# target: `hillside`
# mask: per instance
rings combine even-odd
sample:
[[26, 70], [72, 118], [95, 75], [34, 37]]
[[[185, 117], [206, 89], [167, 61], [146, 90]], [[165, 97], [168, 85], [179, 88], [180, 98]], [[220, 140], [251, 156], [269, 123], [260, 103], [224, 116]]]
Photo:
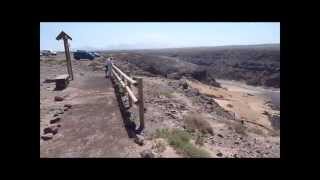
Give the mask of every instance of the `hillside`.
[[[201, 81], [208, 82], [213, 81], [214, 78], [243, 81], [250, 85], [254, 85], [280, 88], [280, 44], [266, 44], [264, 45], [229, 46], [213, 47], [178, 48], [166, 49], [144, 50], [139, 50], [121, 51], [123, 53], [136, 53], [140, 54], [140, 59], [138, 65], [148, 66], [149, 70], [153, 72], [157, 72], [161, 74], [169, 74], [178, 70], [178, 74], [190, 74], [190, 70], [192, 71], [197, 70], [195, 74], [200, 75], [196, 79]], [[119, 51], [107, 51], [107, 53], [118, 53]], [[145, 58], [150, 61], [140, 60]], [[151, 68], [155, 66], [159, 68], [153, 69]], [[150, 62], [151, 59], [156, 62]]]

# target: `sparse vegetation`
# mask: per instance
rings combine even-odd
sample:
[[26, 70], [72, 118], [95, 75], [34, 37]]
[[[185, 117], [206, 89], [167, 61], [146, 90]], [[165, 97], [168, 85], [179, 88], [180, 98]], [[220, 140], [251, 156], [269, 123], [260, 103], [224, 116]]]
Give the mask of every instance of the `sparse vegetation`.
[[62, 60], [52, 59], [47, 59], [43, 60], [43, 61], [49, 64], [55, 65], [57, 64], [61, 65], [59, 64], [66, 64], [66, 60]]
[[189, 131], [194, 132], [197, 130], [205, 134], [208, 133], [212, 135], [214, 134], [213, 130], [209, 122], [201, 114], [192, 112], [193, 113], [188, 113], [184, 118], [184, 122], [186, 127]]
[[159, 92], [159, 96], [160, 95], [164, 96], [168, 98], [173, 98], [174, 97], [172, 92], [167, 91], [165, 92]]
[[264, 133], [261, 129], [257, 128], [251, 128], [249, 131], [256, 134], [260, 135], [264, 135]]
[[177, 152], [177, 153], [185, 155], [187, 157], [210, 157], [210, 154], [206, 151], [202, 149], [200, 149], [196, 147], [192, 144], [190, 143], [191, 135], [187, 132], [182, 130], [176, 129], [168, 130], [170, 129], [161, 129], [156, 131], [155, 137], [167, 139], [168, 142], [170, 146], [172, 146]]
[[166, 145], [164, 141], [163, 143], [163, 139], [156, 139], [153, 146], [152, 145], [152, 149], [155, 149], [156, 152], [160, 153], [166, 150]]
[[242, 124], [238, 123], [234, 125], [233, 128], [234, 129], [236, 133], [243, 135], [246, 135], [246, 127]]
[[202, 146], [204, 145], [204, 140], [205, 140], [203, 135], [200, 133], [196, 133], [195, 145], [196, 144]]

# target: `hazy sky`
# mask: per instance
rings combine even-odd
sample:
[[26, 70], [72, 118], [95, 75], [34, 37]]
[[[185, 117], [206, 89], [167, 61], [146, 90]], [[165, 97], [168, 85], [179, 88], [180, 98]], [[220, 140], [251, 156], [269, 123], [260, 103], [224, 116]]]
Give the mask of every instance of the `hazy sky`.
[[62, 30], [71, 36], [73, 40], [69, 43], [72, 50], [79, 49], [135, 49], [156, 48], [210, 46], [232, 45], [259, 44], [280, 43], [280, 23], [193, 23], [150, 23], [146, 22], [140, 23], [60, 23], [56, 22], [52, 23], [40, 23], [40, 49], [63, 50], [63, 43], [54, 39]]

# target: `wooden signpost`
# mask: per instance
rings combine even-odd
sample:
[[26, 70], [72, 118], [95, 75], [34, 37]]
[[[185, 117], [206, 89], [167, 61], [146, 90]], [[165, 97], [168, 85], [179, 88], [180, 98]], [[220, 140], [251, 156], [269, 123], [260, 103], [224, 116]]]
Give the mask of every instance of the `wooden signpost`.
[[74, 79], [73, 74], [71, 62], [70, 53], [69, 48], [68, 39], [72, 40], [72, 38], [64, 32], [63, 31], [56, 37], [56, 41], [57, 40], [63, 39], [64, 43], [65, 53], [66, 54], [67, 68], [68, 73], [71, 78], [72, 81]]

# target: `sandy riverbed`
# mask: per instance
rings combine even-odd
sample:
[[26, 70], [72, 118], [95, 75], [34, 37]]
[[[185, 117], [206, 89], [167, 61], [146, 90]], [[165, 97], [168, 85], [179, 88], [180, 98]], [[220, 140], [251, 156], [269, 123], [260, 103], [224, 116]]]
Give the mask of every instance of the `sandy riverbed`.
[[269, 88], [249, 86], [242, 82], [222, 80], [216, 80], [221, 84], [222, 88], [217, 88], [203, 84], [204, 83], [194, 81], [190, 83], [193, 87], [197, 89], [202, 93], [206, 94], [213, 97], [217, 103], [225, 109], [229, 111], [234, 113], [237, 119], [243, 119], [260, 124], [268, 128], [272, 128], [272, 124], [269, 119], [268, 115], [264, 113], [266, 112], [270, 114], [280, 114], [280, 112], [271, 108], [267, 103], [268, 101], [279, 105], [280, 95], [280, 89]]

